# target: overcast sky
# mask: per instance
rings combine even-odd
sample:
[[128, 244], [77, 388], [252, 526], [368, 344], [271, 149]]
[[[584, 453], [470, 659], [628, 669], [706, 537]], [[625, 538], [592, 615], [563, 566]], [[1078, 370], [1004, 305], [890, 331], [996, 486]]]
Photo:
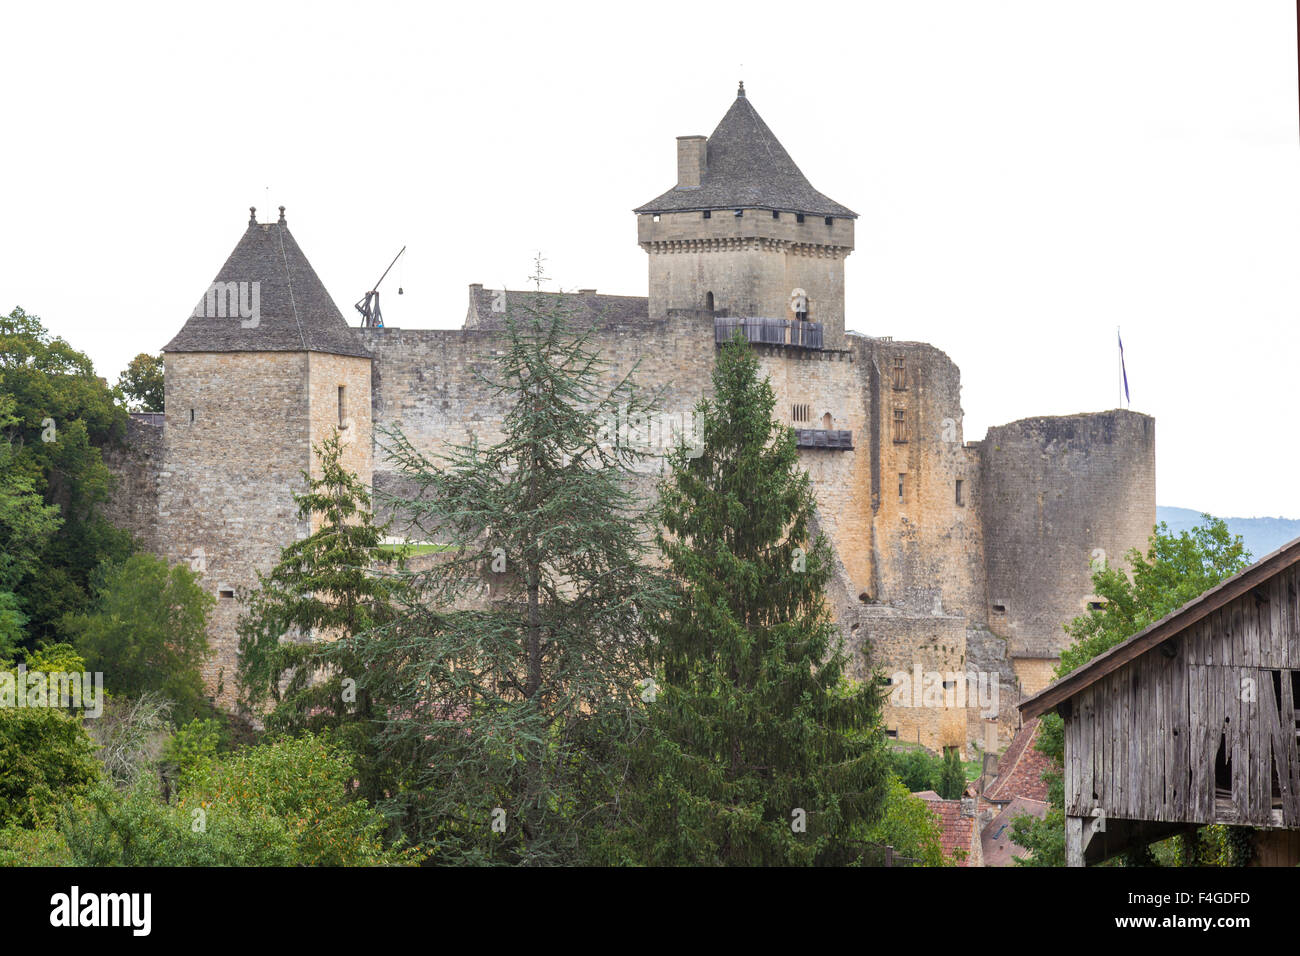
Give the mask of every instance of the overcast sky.
[[1300, 514], [1300, 426], [1294, 414], [1300, 340], [1300, 191], [1295, 8], [1287, 2], [1159, 0], [764, 3], [546, 4], [262, 3], [5, 4], [0, 13], [4, 49], [0, 309], [20, 305], [89, 355], [111, 381], [134, 353], [157, 350], [177, 331], [241, 235], [253, 204], [264, 222], [283, 203], [293, 232], [346, 317], [402, 244], [409, 249], [382, 288], [388, 326], [460, 327], [469, 283], [523, 287], [535, 251], [543, 253], [555, 288], [645, 295], [648, 274], [630, 210], [675, 184], [675, 136], [711, 133], [743, 78], [751, 101], [817, 189], [858, 212], [856, 252], [847, 261], [849, 329], [935, 344], [961, 366], [966, 439], [1019, 417], [1108, 409], [1118, 405], [1116, 327], [1122, 326], [1133, 407], [1157, 418], [1158, 502], [1240, 516]]

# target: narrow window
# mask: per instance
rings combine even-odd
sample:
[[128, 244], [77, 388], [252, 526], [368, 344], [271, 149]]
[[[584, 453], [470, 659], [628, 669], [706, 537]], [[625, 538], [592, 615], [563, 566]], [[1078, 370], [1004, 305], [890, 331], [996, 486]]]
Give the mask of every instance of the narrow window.
[[702, 219], [711, 219], [711, 210], [705, 210], [702, 214]]
[[346, 428], [345, 399], [345, 386], [340, 385], [337, 390], [338, 392], [338, 427], [341, 429]]
[[780, 219], [780, 215], [779, 211], [773, 210], [772, 213], [772, 217], [775, 221]]
[[829, 226], [833, 225], [834, 220], [833, 217], [825, 217], [825, 225]]
[[805, 218], [803, 214], [801, 213], [796, 215], [796, 219], [797, 223], [803, 223]]
[[189, 419], [192, 424], [195, 420], [195, 411], [192, 407], [190, 411]]
[[991, 606], [994, 612], [1000, 614], [1006, 614], [1006, 608], [1005, 604], [995, 603]]
[[234, 593], [233, 589], [220, 589], [219, 592], [219, 597], [223, 599], [234, 599]]
[[1104, 606], [1104, 602], [1100, 601], [1093, 601], [1088, 603], [1089, 610], [1098, 611], [1103, 610]]
[[900, 502], [904, 501], [905, 493], [905, 473], [899, 473], [898, 478], [898, 496]]
[[957, 479], [955, 483], [955, 501], [957, 506], [964, 506], [963, 485], [963, 479]]
[[906, 390], [906, 363], [905, 356], [895, 356], [893, 360], [893, 387], [897, 390]]
[[905, 408], [899, 407], [894, 409], [893, 432], [893, 441], [896, 443], [907, 443], [907, 437]]
[[831, 430], [833, 422], [832, 416], [828, 411], [823, 415], [822, 422], [822, 427], [826, 430]]
[[714, 301], [714, 294], [710, 291], [706, 293], [705, 300], [705, 307], [708, 312], [713, 312], [715, 308]]
[[896, 739], [898, 736], [898, 731], [895, 729], [886, 729], [886, 735], [887, 737]]

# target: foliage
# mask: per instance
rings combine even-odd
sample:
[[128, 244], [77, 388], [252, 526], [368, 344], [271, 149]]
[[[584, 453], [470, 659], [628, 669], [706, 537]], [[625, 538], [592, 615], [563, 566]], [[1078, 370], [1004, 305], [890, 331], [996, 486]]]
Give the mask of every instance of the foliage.
[[101, 715], [89, 727], [92, 738], [99, 746], [97, 756], [109, 781], [120, 789], [129, 788], [143, 777], [151, 775], [158, 757], [162, 738], [170, 727], [171, 702], [155, 692], [146, 692], [134, 698], [115, 697], [108, 700]]
[[163, 764], [180, 776], [194, 772], [198, 766], [216, 759], [218, 754], [228, 748], [228, 736], [221, 721], [211, 718], [192, 720], [176, 730], [164, 747]]
[[[29, 828], [51, 823], [60, 804], [70, 796], [84, 791], [99, 779], [100, 771], [95, 756], [95, 745], [84, 728], [80, 714], [49, 706], [21, 707], [4, 704], [0, 706], [0, 827], [16, 826]], [[67, 645], [59, 645], [44, 652], [29, 654], [24, 662], [27, 672], [82, 671], [84, 666]], [[0, 672], [0, 696], [7, 685], [10, 696], [16, 696], [17, 671], [12, 667]]]
[[360, 678], [365, 668], [355, 654], [353, 638], [393, 619], [393, 605], [406, 584], [400, 575], [379, 572], [386, 527], [373, 524], [369, 492], [342, 464], [344, 447], [337, 432], [315, 448], [319, 463], [319, 477], [304, 472], [308, 493], [295, 496], [299, 519], [317, 528], [312, 534], [285, 547], [271, 572], [259, 575], [257, 588], [243, 596], [246, 609], [238, 624], [240, 639], [239, 670], [241, 701], [252, 712], [271, 700], [276, 706], [266, 718], [268, 729], [290, 733], [330, 730], [357, 755], [361, 794], [374, 802], [392, 787], [374, 740], [385, 716]]
[[906, 783], [894, 776], [887, 785], [882, 818], [865, 830], [865, 838], [875, 843], [893, 846], [898, 854], [919, 859], [922, 865], [933, 867], [951, 865], [943, 856], [939, 825], [925, 801], [913, 796]]
[[197, 575], [181, 563], [169, 569], [165, 561], [140, 552], [118, 565], [106, 568], [95, 604], [89, 613], [70, 617], [64, 624], [91, 670], [104, 672], [106, 689], [115, 694], [132, 697], [152, 691], [173, 702], [173, 715], [180, 723], [212, 712], [199, 669], [208, 654], [206, 621], [215, 600], [199, 583]]
[[662, 488], [659, 545], [668, 562], [676, 602], [655, 624], [656, 638], [651, 653], [659, 692], [647, 708], [651, 727], [636, 749], [635, 791], [627, 796], [621, 822], [623, 856], [656, 865], [776, 865], [849, 863], [854, 857], [850, 842], [854, 828], [879, 819], [889, 785], [877, 683], [852, 684], [844, 679], [847, 661], [824, 599], [833, 559], [824, 537], [810, 540], [815, 504], [808, 475], [801, 469], [792, 431], [772, 418], [776, 398], [748, 344], [739, 336], [721, 351], [713, 376], [713, 395], [696, 408], [703, 434], [702, 454], [680, 447], [670, 459], [672, 471]]
[[[21, 596], [22, 610], [28, 618], [25, 637], [27, 646], [59, 637], [58, 624], [65, 614], [85, 612], [90, 600], [91, 577], [102, 560], [119, 561], [131, 553], [131, 536], [108, 523], [99, 512], [111, 489], [112, 477], [102, 458], [101, 449], [124, 438], [127, 414], [115, 401], [115, 394], [95, 373], [89, 358], [58, 337], [51, 337], [38, 318], [16, 307], [9, 315], [0, 315], [0, 445], [6, 446], [3, 484], [11, 495], [37, 494], [46, 508], [57, 507], [61, 523], [41, 541], [42, 534], [22, 545], [41, 545], [21, 560], [26, 568], [18, 587], [8, 589]], [[27, 520], [48, 523], [47, 519], [24, 506]]]
[[938, 782], [937, 791], [942, 798], [946, 800], [958, 799], [963, 796], [966, 784], [965, 770], [956, 747], [945, 748], [941, 771]]
[[633, 468], [644, 454], [608, 432], [610, 422], [649, 410], [627, 377], [604, 384], [608, 366], [588, 345], [593, 331], [573, 332], [562, 307], [548, 312], [543, 297], [524, 294], [511, 300], [500, 355], [480, 376], [482, 385], [506, 411], [499, 441], [485, 446], [475, 436], [431, 459], [395, 430], [385, 433], [389, 456], [414, 491], [392, 503], [418, 537], [447, 545], [416, 579], [424, 600], [401, 607], [396, 620], [355, 641], [364, 664], [360, 681], [391, 715], [380, 742], [391, 759], [406, 770], [401, 793], [390, 805], [414, 841], [436, 845], [438, 862], [555, 863], [575, 860], [613, 798], [602, 786], [616, 775], [617, 756], [598, 732], [622, 733], [647, 671], [644, 655], [648, 621], [658, 614], [665, 594], [659, 575], [649, 570], [650, 529], [647, 503], [633, 490]]
[[418, 862], [420, 854], [410, 850], [386, 850], [379, 836], [385, 820], [363, 801], [348, 799], [347, 784], [354, 772], [346, 754], [323, 739], [310, 735], [250, 748], [223, 758], [198, 761], [183, 775], [175, 804], [160, 802], [152, 788], [141, 784], [124, 795], [104, 786], [91, 792], [86, 800], [67, 809], [59, 822], [76, 865], [179, 866], [402, 865]]
[[72, 857], [62, 833], [53, 824], [34, 828], [11, 826], [0, 828], [0, 867], [39, 867], [72, 865]]
[[940, 778], [944, 768], [943, 759], [922, 748], [916, 747], [904, 749], [892, 749], [888, 751], [891, 770], [911, 793], [929, 790], [938, 792]]
[[162, 357], [145, 353], [141, 353], [130, 360], [126, 369], [120, 374], [117, 384], [117, 388], [128, 402], [131, 411], [164, 412], [164, 370]]
[[[1101, 600], [1100, 605], [1065, 625], [1065, 631], [1075, 641], [1064, 651], [1055, 675], [1061, 678], [1250, 565], [1250, 556], [1244, 549], [1240, 537], [1231, 535], [1222, 519], [1203, 514], [1201, 526], [1172, 535], [1163, 521], [1154, 528], [1146, 555], [1134, 548], [1127, 556], [1132, 572], [1108, 566], [1093, 571], [1093, 591]], [[1049, 812], [1042, 821], [1020, 816], [1013, 824], [1013, 840], [1034, 852], [1023, 865], [1056, 866], [1065, 865], [1063, 761], [1064, 757], [1064, 730], [1061, 718], [1053, 713], [1042, 716], [1036, 747], [1052, 759], [1052, 766], [1043, 774], [1049, 785]], [[1128, 865], [1148, 865], [1152, 858], [1145, 852], [1130, 857]]]

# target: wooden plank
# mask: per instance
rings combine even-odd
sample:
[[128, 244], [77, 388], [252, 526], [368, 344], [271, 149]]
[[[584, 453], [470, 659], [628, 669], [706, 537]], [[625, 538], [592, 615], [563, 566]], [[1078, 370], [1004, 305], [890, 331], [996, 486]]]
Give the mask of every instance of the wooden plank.
[[1277, 751], [1279, 780], [1283, 794], [1283, 824], [1289, 827], [1300, 826], [1300, 755], [1298, 751], [1295, 730], [1295, 700], [1289, 670], [1284, 670], [1278, 712], [1281, 747]]
[[1168, 715], [1170, 670], [1173, 662], [1161, 654], [1149, 655], [1153, 663], [1156, 730], [1153, 739], [1154, 786], [1153, 790], [1155, 819], [1159, 821], [1169, 821], [1169, 784], [1168, 773], [1170, 728]]
[[1095, 735], [1096, 718], [1093, 687], [1079, 695], [1080, 711], [1080, 728], [1079, 735], [1080, 757], [1078, 769], [1080, 774], [1079, 793], [1079, 807], [1085, 814], [1090, 813], [1096, 803], [1092, 796], [1093, 786]]
[[1171, 820], [1182, 821], [1187, 819], [1188, 764], [1187, 755], [1191, 739], [1187, 703], [1187, 688], [1188, 668], [1184, 662], [1176, 659], [1172, 671], [1172, 692], [1171, 775], [1173, 782], [1171, 793]]

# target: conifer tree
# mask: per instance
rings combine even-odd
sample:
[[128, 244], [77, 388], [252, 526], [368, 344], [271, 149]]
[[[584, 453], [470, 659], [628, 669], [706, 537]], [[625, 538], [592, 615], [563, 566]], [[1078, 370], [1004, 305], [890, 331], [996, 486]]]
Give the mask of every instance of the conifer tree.
[[285, 547], [276, 566], [267, 574], [258, 574], [258, 586], [242, 596], [247, 609], [238, 621], [240, 702], [249, 710], [274, 705], [265, 718], [269, 730], [292, 733], [334, 731], [336, 741], [356, 753], [360, 795], [373, 802], [384, 795], [388, 781], [373, 743], [385, 712], [360, 680], [363, 666], [356, 655], [355, 638], [392, 619], [395, 607], [406, 594], [398, 556], [395, 567], [387, 567], [391, 554], [382, 548], [386, 528], [374, 523], [369, 490], [342, 463], [344, 444], [337, 432], [314, 447], [321, 474], [303, 473], [309, 491], [294, 495], [300, 520], [318, 524], [312, 534]]
[[815, 503], [807, 474], [800, 467], [792, 429], [773, 420], [774, 394], [747, 342], [739, 336], [721, 350], [713, 376], [713, 397], [700, 403], [704, 446], [698, 458], [678, 451], [662, 491], [660, 546], [669, 563], [676, 603], [660, 621], [651, 652], [661, 686], [647, 709], [651, 729], [636, 749], [634, 780], [620, 827], [620, 859], [671, 865], [783, 865], [847, 863], [856, 858], [854, 842], [881, 813], [889, 779], [880, 720], [880, 696], [874, 684], [852, 686], [845, 679], [846, 658], [824, 601], [833, 556], [824, 538], [809, 541]]
[[435, 862], [540, 864], [574, 861], [600, 809], [591, 784], [611, 777], [613, 752], [600, 737], [625, 725], [648, 673], [644, 652], [648, 623], [660, 610], [667, 589], [648, 565], [654, 536], [646, 496], [638, 492], [635, 467], [646, 451], [625, 441], [616, 422], [649, 410], [628, 377], [612, 377], [591, 343], [592, 331], [573, 330], [568, 316], [539, 293], [509, 293], [500, 353], [480, 382], [505, 413], [499, 440], [483, 445], [476, 438], [429, 456], [396, 430], [387, 432], [386, 451], [414, 493], [394, 500], [394, 512], [439, 549], [432, 567], [416, 576], [423, 599], [363, 641], [364, 678], [370, 692], [394, 702], [382, 744], [409, 768], [395, 807], [411, 824], [410, 839], [435, 848]]

